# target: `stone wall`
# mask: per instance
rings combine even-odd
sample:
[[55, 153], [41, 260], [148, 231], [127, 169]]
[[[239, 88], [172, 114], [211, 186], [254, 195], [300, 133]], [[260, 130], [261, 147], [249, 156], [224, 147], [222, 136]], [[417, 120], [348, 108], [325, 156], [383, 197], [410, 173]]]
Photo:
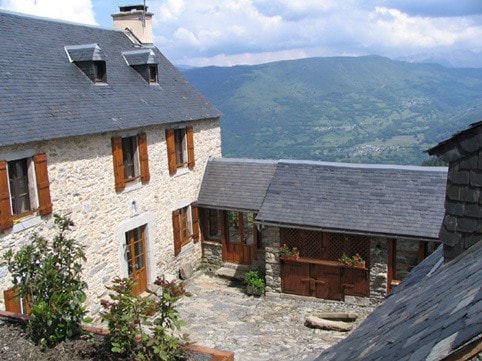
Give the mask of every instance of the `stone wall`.
[[[76, 225], [72, 236], [86, 247], [85, 279], [88, 284], [88, 303], [90, 311], [95, 314], [99, 309], [99, 300], [106, 296], [105, 286], [116, 276], [127, 276], [127, 265], [124, 258], [125, 231], [143, 225], [147, 225], [147, 245], [148, 287], [158, 275], [167, 274], [176, 275], [181, 265], [188, 263], [195, 268], [201, 260], [201, 243], [186, 245], [178, 256], [174, 257], [172, 211], [195, 201], [208, 157], [219, 157], [221, 153], [219, 119], [188, 123], [194, 126], [194, 143], [196, 164], [193, 170], [171, 178], [168, 171], [167, 150], [165, 142], [165, 127], [155, 126], [142, 129], [147, 134], [150, 180], [147, 184], [135, 184], [120, 192], [115, 192], [111, 137], [135, 135], [142, 130], [79, 137], [29, 144], [22, 146], [0, 148], [0, 156], [28, 150], [47, 153], [51, 196], [55, 213], [68, 214]], [[34, 233], [49, 237], [54, 233], [52, 215], [41, 218], [41, 222], [23, 223], [28, 228], [21, 230], [22, 223], [0, 234], [0, 254], [4, 254], [10, 248], [16, 249], [29, 241]], [[0, 291], [10, 287], [10, 280], [5, 263], [0, 268]]]
[[369, 271], [370, 279], [370, 299], [376, 302], [383, 300], [387, 294], [387, 274], [388, 244], [387, 238], [382, 237], [372, 237], [370, 244], [370, 267]]

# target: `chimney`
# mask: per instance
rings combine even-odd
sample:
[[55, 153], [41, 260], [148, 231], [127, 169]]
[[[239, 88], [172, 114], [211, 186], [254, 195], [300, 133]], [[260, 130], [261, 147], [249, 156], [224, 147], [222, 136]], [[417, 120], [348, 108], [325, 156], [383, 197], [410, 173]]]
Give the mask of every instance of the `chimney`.
[[429, 155], [437, 155], [443, 160], [449, 163], [445, 207], [445, 215], [439, 235], [440, 240], [443, 244], [444, 257], [446, 262], [455, 258], [466, 250], [482, 240], [482, 121], [473, 124], [467, 129], [455, 134], [449, 139], [428, 150]]
[[147, 11], [148, 6], [142, 5], [131, 5], [127, 6], [119, 6], [120, 12], [111, 15], [113, 18], [113, 27], [116, 29], [128, 29], [133, 33], [135, 37], [139, 39], [142, 44], [153, 44], [152, 18], [153, 14]]

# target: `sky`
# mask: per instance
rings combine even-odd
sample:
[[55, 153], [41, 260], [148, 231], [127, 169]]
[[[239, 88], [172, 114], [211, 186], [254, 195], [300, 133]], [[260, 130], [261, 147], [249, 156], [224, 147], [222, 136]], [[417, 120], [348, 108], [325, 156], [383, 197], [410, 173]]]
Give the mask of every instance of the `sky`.
[[[206, 66], [210, 65], [227, 66], [242, 64], [256, 64], [282, 60], [323, 56], [355, 56], [376, 54], [396, 59], [403, 56], [422, 53], [430, 54], [466, 50], [482, 54], [482, 0], [145, 0], [149, 11], [153, 13], [154, 43], [175, 65]], [[0, 8], [18, 12], [111, 28], [113, 23], [110, 14], [118, 11], [120, 5], [143, 4], [142, 0], [0, 0]]]

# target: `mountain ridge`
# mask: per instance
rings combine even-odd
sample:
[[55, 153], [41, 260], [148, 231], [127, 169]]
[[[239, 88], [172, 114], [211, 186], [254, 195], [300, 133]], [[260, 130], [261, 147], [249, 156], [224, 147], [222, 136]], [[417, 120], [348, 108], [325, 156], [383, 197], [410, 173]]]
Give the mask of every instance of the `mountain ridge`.
[[380, 163], [419, 164], [428, 157], [422, 152], [459, 129], [482, 118], [482, 68], [447, 68], [441, 65], [425, 63], [411, 63], [371, 55], [360, 57], [337, 57], [288, 60], [256, 65], [239, 65], [231, 67], [209, 67], [184, 70], [183, 74], [222, 111], [221, 125], [224, 156], [279, 159], [283, 158], [351, 162]]

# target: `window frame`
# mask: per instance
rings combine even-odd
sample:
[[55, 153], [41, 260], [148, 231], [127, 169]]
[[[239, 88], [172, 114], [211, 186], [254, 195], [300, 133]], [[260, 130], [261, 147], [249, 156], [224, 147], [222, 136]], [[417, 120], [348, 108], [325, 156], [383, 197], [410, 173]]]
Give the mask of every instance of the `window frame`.
[[[50, 184], [48, 176], [47, 157], [46, 153], [40, 153], [32, 155], [25, 155], [29, 152], [24, 152], [15, 156], [5, 157], [9, 159], [0, 160], [0, 232], [13, 227], [15, 223], [27, 221], [33, 216], [44, 216], [52, 213], [53, 208], [50, 193]], [[13, 162], [23, 161], [26, 165], [27, 170], [29, 201], [29, 209], [19, 212], [15, 205], [12, 199], [10, 168]]]
[[150, 84], [158, 84], [159, 79], [158, 78], [158, 68], [157, 64], [151, 64], [149, 65], [148, 66], [148, 80]]
[[[111, 138], [114, 168], [115, 188], [117, 192], [125, 189], [127, 185], [135, 184], [140, 181], [143, 184], [147, 183], [150, 179], [148, 153], [147, 137], [145, 132], [141, 132], [136, 135], [120, 136], [115, 136]], [[127, 172], [126, 167], [126, 161], [124, 145], [128, 146], [126, 139], [130, 139], [131, 146], [136, 148], [131, 150], [134, 172], [134, 176], [130, 176]]]
[[192, 203], [179, 208], [172, 212], [173, 229], [174, 247], [174, 255], [176, 256], [180, 254], [183, 248], [193, 243], [197, 243], [199, 240], [199, 219], [197, 202], [192, 202]]
[[[177, 174], [178, 170], [185, 169], [193, 170], [195, 165], [194, 146], [194, 132], [192, 126], [185, 126], [187, 127], [171, 128], [166, 129], [166, 140], [168, 159], [168, 163], [169, 173], [171, 176]], [[181, 155], [183, 159], [179, 161], [177, 155]], [[184, 132], [182, 137], [177, 136], [180, 132]]]
[[106, 70], [106, 61], [96, 60], [92, 61], [93, 71], [93, 77], [94, 83], [107, 83]]
[[[207, 241], [216, 242], [221, 242], [224, 237], [224, 211], [219, 209], [203, 208], [200, 211], [200, 215], [201, 229], [203, 240]], [[217, 231], [215, 235], [210, 231], [214, 227]]]

